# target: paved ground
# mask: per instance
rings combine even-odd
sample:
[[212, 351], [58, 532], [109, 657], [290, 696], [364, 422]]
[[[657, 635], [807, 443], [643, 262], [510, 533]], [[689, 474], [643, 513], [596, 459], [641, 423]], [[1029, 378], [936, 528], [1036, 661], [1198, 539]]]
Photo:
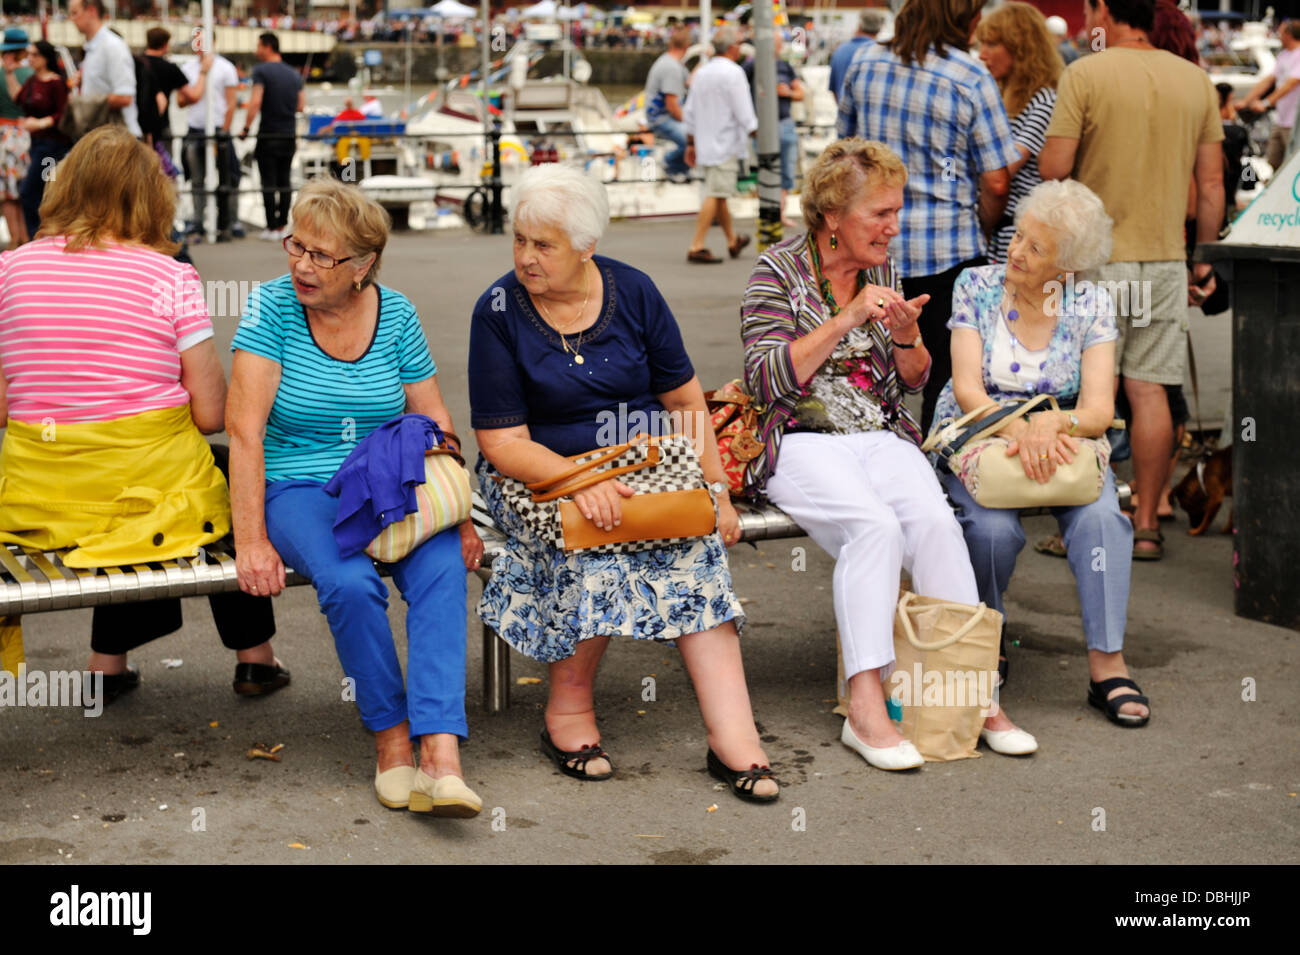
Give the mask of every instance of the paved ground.
[[[1041, 742], [1030, 760], [986, 756], [897, 776], [872, 769], [838, 743], [841, 720], [832, 715], [835, 667], [829, 560], [805, 539], [736, 549], [731, 567], [750, 619], [743, 646], [755, 710], [784, 789], [777, 805], [751, 807], [716, 789], [704, 770], [704, 736], [692, 692], [674, 650], [617, 643], [607, 655], [596, 692], [604, 740], [620, 772], [606, 784], [585, 784], [560, 776], [536, 749], [545, 685], [514, 686], [511, 710], [493, 718], [482, 712], [479, 631], [471, 613], [468, 706], [472, 738], [463, 750], [467, 780], [485, 799], [485, 812], [472, 822], [436, 821], [381, 808], [372, 794], [373, 744], [340, 691], [341, 672], [311, 589], [298, 587], [277, 600], [277, 650], [295, 675], [292, 687], [265, 701], [238, 701], [229, 690], [232, 656], [222, 650], [202, 601], [187, 602], [187, 628], [132, 655], [146, 680], [140, 690], [93, 720], [66, 709], [14, 709], [0, 718], [0, 862], [960, 862], [1257, 863], [1297, 861], [1300, 767], [1297, 763], [1297, 646], [1294, 632], [1233, 617], [1228, 537], [1188, 538], [1185, 518], [1170, 527], [1165, 562], [1136, 566], [1126, 654], [1154, 709], [1151, 725], [1137, 732], [1117, 729], [1084, 703], [1087, 673], [1077, 601], [1066, 563], [1027, 552], [1007, 596], [1014, 646], [1006, 707]], [[509, 238], [450, 233], [396, 238], [384, 258], [383, 280], [412, 297], [421, 312], [453, 417], [467, 434], [466, 348], [470, 305], [511, 264]], [[690, 223], [614, 224], [599, 250], [647, 270], [671, 303], [706, 388], [739, 373], [738, 301], [755, 255], [709, 268], [684, 263]], [[30, 617], [27, 628], [29, 666], [49, 669], [79, 667], [86, 656], [89, 610]], [[274, 245], [251, 242], [195, 250], [205, 280], [265, 281], [285, 271], [285, 257]], [[1194, 327], [1205, 420], [1221, 421], [1227, 389], [1227, 320], [1198, 317]], [[281, 763], [244, 758], [255, 743], [284, 744]], [[545, 676], [542, 666], [515, 655], [513, 676]], [[236, 317], [215, 319], [223, 349], [233, 333]], [[1050, 532], [1049, 518], [1029, 521], [1030, 540]], [[794, 548], [807, 548], [807, 570], [792, 571]], [[642, 700], [643, 679], [656, 679], [656, 700]], [[1255, 681], [1256, 701], [1242, 701], [1245, 678]]]

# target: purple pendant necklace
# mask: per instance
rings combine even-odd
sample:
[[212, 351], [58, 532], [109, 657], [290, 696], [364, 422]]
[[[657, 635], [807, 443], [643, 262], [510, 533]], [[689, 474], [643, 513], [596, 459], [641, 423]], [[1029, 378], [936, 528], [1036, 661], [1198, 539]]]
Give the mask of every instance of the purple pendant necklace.
[[[1006, 325], [1012, 347], [1012, 359], [1009, 370], [1014, 374], [1018, 374], [1022, 367], [1016, 352], [1023, 346], [1015, 332], [1015, 323], [1020, 317], [1016, 304], [1018, 297], [1017, 291], [1013, 288], [1007, 288], [1010, 298], [1009, 307], [1005, 314]], [[1035, 389], [1038, 393], [1049, 391], [1051, 386], [1050, 382], [1044, 373], [1048, 361], [1044, 360], [1038, 366], [1040, 376]]]

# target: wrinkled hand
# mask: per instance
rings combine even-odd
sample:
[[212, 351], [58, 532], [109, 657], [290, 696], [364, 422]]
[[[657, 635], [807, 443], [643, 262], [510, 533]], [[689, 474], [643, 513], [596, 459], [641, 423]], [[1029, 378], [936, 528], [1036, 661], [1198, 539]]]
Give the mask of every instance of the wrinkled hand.
[[[888, 314], [887, 308], [892, 304], [902, 302], [903, 298], [901, 294], [891, 288], [867, 284], [840, 313], [852, 318], [854, 328], [872, 321], [884, 320]], [[881, 306], [876, 303], [883, 300], [885, 304]]]
[[1007, 450], [1007, 456], [1019, 455], [1027, 477], [1042, 484], [1049, 482], [1057, 467], [1070, 463], [1080, 447], [1078, 440], [1057, 430], [1055, 425], [1045, 416], [1036, 416], [1027, 429], [1017, 438], [1010, 441]]
[[242, 591], [254, 595], [277, 595], [286, 587], [286, 571], [279, 554], [267, 539], [236, 545], [236, 565], [238, 582]]
[[910, 300], [900, 300], [887, 306], [884, 324], [890, 331], [893, 339], [904, 344], [913, 344], [920, 336], [920, 330], [916, 327], [923, 307], [930, 299], [929, 294], [923, 294]]
[[717, 503], [718, 513], [718, 521], [717, 530], [724, 544], [729, 547], [740, 541], [740, 534], [739, 517], [727, 495], [723, 494], [719, 496]]
[[573, 500], [585, 518], [592, 521], [599, 530], [611, 530], [621, 522], [621, 498], [627, 498], [634, 495], [634, 490], [622, 482], [615, 479], [608, 479], [572, 495]]
[[694, 168], [696, 165], [696, 153], [694, 144], [690, 144], [685, 147], [684, 160], [689, 167]]
[[484, 545], [471, 520], [466, 520], [459, 525], [459, 530], [461, 541], [462, 556], [465, 568], [469, 571], [477, 571], [481, 564], [484, 552]]

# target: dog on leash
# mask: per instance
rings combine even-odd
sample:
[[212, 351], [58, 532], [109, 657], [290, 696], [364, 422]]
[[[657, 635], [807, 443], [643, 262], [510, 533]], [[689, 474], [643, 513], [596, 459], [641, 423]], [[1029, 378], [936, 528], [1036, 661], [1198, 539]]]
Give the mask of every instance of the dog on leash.
[[[1232, 447], [1229, 447], [1201, 457], [1174, 490], [1172, 496], [1188, 515], [1190, 525], [1189, 534], [1195, 536], [1202, 535], [1210, 528], [1225, 498], [1232, 496]], [[1233, 528], [1232, 512], [1230, 508], [1228, 521], [1222, 533], [1231, 533]]]

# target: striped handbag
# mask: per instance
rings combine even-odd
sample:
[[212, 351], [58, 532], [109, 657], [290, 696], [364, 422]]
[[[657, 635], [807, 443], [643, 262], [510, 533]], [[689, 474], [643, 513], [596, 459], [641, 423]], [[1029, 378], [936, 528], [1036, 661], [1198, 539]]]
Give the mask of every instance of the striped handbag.
[[469, 519], [471, 510], [471, 487], [462, 457], [449, 442], [454, 441], [459, 448], [459, 438], [448, 431], [439, 446], [425, 451], [425, 482], [414, 489], [418, 509], [403, 519], [387, 525], [364, 550], [374, 560], [389, 563], [401, 560], [422, 543], [443, 530]]

